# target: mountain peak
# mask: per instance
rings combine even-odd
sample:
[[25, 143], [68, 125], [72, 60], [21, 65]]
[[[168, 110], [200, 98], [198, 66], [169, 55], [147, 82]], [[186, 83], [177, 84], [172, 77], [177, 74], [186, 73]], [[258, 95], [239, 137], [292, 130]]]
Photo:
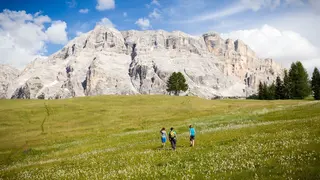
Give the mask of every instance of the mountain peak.
[[182, 72], [186, 78], [189, 88], [186, 94], [193, 94], [205, 98], [213, 98], [217, 96], [232, 96], [242, 97], [255, 92], [260, 81], [271, 83], [282, 70], [280, 66], [269, 61], [261, 61], [249, 47], [239, 40], [234, 41], [230, 39], [223, 40], [217, 32], [206, 33], [201, 37], [195, 37], [180, 31], [167, 32], [162, 30], [142, 31], [130, 30], [121, 32], [113, 28], [97, 25], [93, 30], [72, 40], [58, 52], [41, 61], [35, 61], [18, 76], [13, 75], [6, 79], [6, 89], [0, 89], [0, 92], [8, 98], [43, 98], [47, 99], [108, 94], [166, 94], [166, 83], [172, 72]]

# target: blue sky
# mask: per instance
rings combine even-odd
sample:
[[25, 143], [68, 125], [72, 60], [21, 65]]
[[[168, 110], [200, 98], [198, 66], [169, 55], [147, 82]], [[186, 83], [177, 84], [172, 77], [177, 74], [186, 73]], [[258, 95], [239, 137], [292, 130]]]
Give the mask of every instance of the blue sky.
[[[81, 34], [91, 31], [98, 23], [121, 30], [135, 29], [140, 30], [148, 30], [163, 29], [168, 31], [179, 30], [194, 35], [200, 35], [208, 31], [217, 31], [225, 38], [242, 39], [262, 57], [271, 57], [286, 65], [295, 60], [306, 61], [307, 64], [317, 64], [320, 60], [319, 56], [320, 38], [316, 32], [320, 32], [320, 13], [320, 1], [316, 0], [228, 0], [224, 1], [218, 0], [48, 0], [44, 1], [34, 0], [1, 0], [0, 9], [0, 53], [4, 54], [0, 62], [18, 67], [23, 66], [38, 56], [48, 56], [60, 49], [70, 40]], [[25, 60], [19, 60], [23, 56]]]

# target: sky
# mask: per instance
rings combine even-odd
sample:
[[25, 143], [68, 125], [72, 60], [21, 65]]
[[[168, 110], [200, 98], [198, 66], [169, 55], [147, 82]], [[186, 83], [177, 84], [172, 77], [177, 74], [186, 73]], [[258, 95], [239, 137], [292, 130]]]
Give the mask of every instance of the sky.
[[37, 57], [44, 57], [49, 56], [63, 47], [67, 42], [76, 37], [91, 30], [98, 24], [122, 30], [155, 30], [162, 29], [168, 31], [179, 30], [195, 36], [200, 36], [207, 32], [219, 32], [223, 38], [240, 39], [250, 46], [260, 58], [271, 58], [280, 63], [285, 67], [289, 67], [292, 62], [301, 61], [310, 73], [315, 66], [320, 67], [320, 0], [199, 0], [48, 0], [44, 1], [36, 0], [0, 0], [0, 64], [7, 64], [21, 69]]

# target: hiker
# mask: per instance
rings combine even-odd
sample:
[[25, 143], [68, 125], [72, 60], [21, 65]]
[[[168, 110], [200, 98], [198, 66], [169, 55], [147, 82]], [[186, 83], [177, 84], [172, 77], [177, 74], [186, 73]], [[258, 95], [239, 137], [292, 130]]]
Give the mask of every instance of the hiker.
[[166, 142], [167, 136], [164, 126], [160, 131], [161, 137], [162, 146], [164, 149]]
[[191, 124], [189, 127], [190, 139], [190, 146], [193, 147], [194, 147], [195, 139], [195, 135], [196, 133], [194, 127], [193, 128]]
[[171, 143], [171, 145], [173, 150], [176, 150], [176, 146], [177, 138], [176, 132], [175, 132], [173, 127], [171, 127], [169, 134], [169, 139]]

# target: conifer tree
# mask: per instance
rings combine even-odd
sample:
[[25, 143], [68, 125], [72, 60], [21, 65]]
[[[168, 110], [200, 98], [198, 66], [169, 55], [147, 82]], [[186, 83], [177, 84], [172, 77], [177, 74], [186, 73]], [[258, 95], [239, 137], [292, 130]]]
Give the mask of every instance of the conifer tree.
[[290, 79], [288, 75], [288, 72], [285, 68], [284, 72], [283, 87], [283, 95], [282, 99], [290, 99]]
[[309, 95], [310, 95], [310, 89], [308, 77], [308, 73], [307, 72], [304, 68], [301, 62], [297, 61], [299, 62], [293, 63], [292, 62], [291, 68], [289, 72], [290, 84], [290, 95], [292, 99], [303, 99]]
[[314, 98], [316, 100], [320, 100], [320, 74], [318, 69], [316, 67], [313, 72], [313, 74], [311, 84], [312, 89]]
[[182, 73], [180, 72], [176, 73], [175, 71], [169, 78], [168, 82], [167, 83], [167, 91], [170, 92], [174, 92], [175, 95], [179, 95], [180, 91], [187, 91], [188, 87], [187, 83], [186, 85], [186, 80]]
[[264, 91], [263, 93], [263, 87], [264, 87], [262, 82], [260, 81], [258, 88], [258, 98], [261, 100], [265, 99], [264, 98], [264, 94], [263, 96]]
[[294, 98], [296, 94], [295, 88], [297, 80], [298, 73], [297, 72], [296, 64], [294, 63], [292, 63], [290, 68], [289, 71], [289, 95], [290, 99]]
[[263, 94], [263, 98], [264, 100], [268, 99], [268, 85], [265, 83], [263, 83], [263, 91], [262, 89]]
[[278, 76], [277, 76], [275, 88], [275, 99], [283, 99], [284, 97], [283, 87], [283, 83], [280, 77]]
[[274, 100], [275, 98], [276, 87], [274, 83], [273, 83], [269, 86], [267, 86], [267, 92], [266, 96], [267, 98], [266, 99], [270, 100]]

